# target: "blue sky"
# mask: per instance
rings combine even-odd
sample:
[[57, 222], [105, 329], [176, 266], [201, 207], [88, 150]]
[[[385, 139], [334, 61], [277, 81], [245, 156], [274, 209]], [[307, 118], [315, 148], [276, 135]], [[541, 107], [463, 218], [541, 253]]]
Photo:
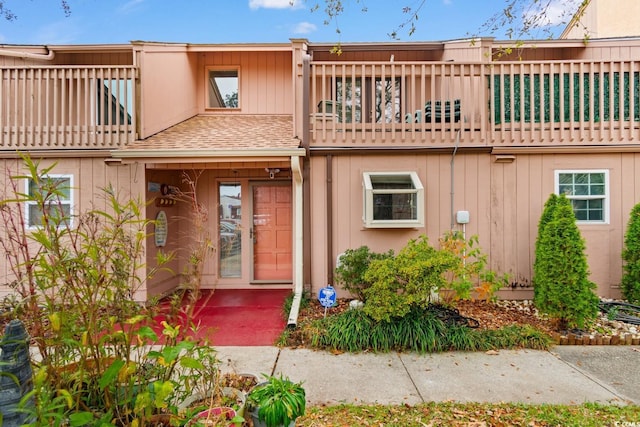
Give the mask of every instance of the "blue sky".
[[[342, 34], [337, 34], [335, 22], [325, 26], [326, 16], [322, 9], [311, 13], [310, 8], [319, 0], [295, 0], [293, 7], [288, 0], [68, 0], [72, 14], [66, 17], [59, 0], [4, 0], [5, 5], [18, 16], [15, 21], [0, 20], [0, 44], [86, 44], [127, 43], [134, 40], [199, 43], [239, 43], [288, 42], [290, 38], [306, 38], [313, 42], [378, 42], [391, 40], [387, 34], [407, 19], [402, 10], [404, 6], [415, 7], [421, 0], [360, 0], [359, 4], [352, 0], [346, 0], [346, 12], [337, 20]], [[476, 33], [486, 20], [504, 8], [505, 0], [427, 0], [417, 20], [417, 31], [411, 36], [400, 32], [400, 39], [409, 41], [458, 39]], [[567, 0], [552, 0], [565, 5]], [[499, 31], [494, 37], [505, 38]], [[364, 5], [366, 12], [360, 11]]]

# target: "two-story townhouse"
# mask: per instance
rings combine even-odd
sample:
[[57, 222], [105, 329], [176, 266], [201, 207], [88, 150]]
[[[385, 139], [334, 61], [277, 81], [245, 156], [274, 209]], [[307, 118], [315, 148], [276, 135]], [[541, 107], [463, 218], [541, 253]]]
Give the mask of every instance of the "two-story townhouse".
[[[619, 296], [623, 234], [631, 207], [638, 201], [637, 166], [639, 105], [638, 39], [590, 41], [555, 40], [524, 44], [508, 55], [499, 42], [485, 40], [403, 45], [364, 44], [344, 45], [340, 56], [326, 54], [331, 46], [310, 44], [310, 103], [313, 110], [309, 141], [311, 176], [312, 259], [324, 258], [326, 263], [313, 263], [313, 283], [330, 282], [336, 256], [346, 249], [366, 245], [377, 251], [400, 247], [409, 239], [424, 232], [434, 245], [445, 230], [454, 229], [479, 237], [481, 247], [489, 254], [493, 270], [512, 275], [512, 287], [500, 293], [506, 298], [530, 297], [534, 245], [542, 206], [552, 192], [567, 194], [573, 201], [579, 226], [586, 241], [591, 277], [603, 297]], [[326, 181], [324, 190], [317, 185]]]
[[507, 55], [503, 43], [491, 39], [398, 43], [342, 43], [340, 56], [329, 53], [333, 45], [297, 39], [285, 44], [205, 45], [137, 42], [119, 46], [2, 46], [0, 129], [3, 164], [17, 169], [17, 149], [59, 164], [57, 170], [72, 181], [75, 190], [69, 204], [79, 211], [94, 201], [93, 189], [111, 182], [129, 194], [152, 202], [145, 213], [151, 219], [167, 220], [162, 239], [150, 235], [146, 250], [150, 261], [158, 250], [177, 250], [172, 273], [156, 276], [139, 295], [140, 300], [169, 291], [179, 285], [190, 234], [190, 208], [182, 203], [163, 205], [173, 187], [184, 188], [183, 172], [202, 171], [197, 192], [210, 213], [210, 229], [217, 237], [218, 251], [205, 267], [203, 286], [234, 289], [260, 287], [317, 290], [332, 282], [337, 256], [345, 250], [365, 245], [376, 251], [401, 248], [409, 239], [425, 233], [433, 244], [446, 230], [455, 229], [478, 237], [494, 271], [511, 274], [513, 286], [500, 292], [504, 298], [531, 298], [533, 251], [542, 206], [552, 191], [570, 196], [586, 243], [591, 275], [601, 296], [618, 297], [622, 271], [621, 252], [628, 213], [640, 197], [638, 161], [640, 122], [640, 39], [556, 40], [523, 44]]
[[[153, 266], [157, 250], [177, 253], [175, 259], [141, 288], [136, 298], [142, 300], [169, 292], [181, 284], [181, 273], [186, 272], [193, 235], [192, 208], [188, 203], [175, 203], [174, 189], [188, 190], [183, 175], [197, 176], [197, 198], [208, 213], [207, 227], [217, 241], [215, 254], [207, 260], [203, 274], [204, 287], [235, 288], [258, 286], [265, 288], [291, 287], [296, 273], [301, 277], [301, 250], [302, 164], [305, 153], [295, 132], [294, 120], [302, 121], [294, 108], [302, 102], [299, 92], [301, 43], [240, 45], [196, 45], [135, 42], [117, 46], [1, 46], [0, 51], [0, 132], [4, 182], [21, 169], [20, 153], [27, 153], [46, 167], [56, 162], [55, 173], [71, 185], [68, 203], [72, 215], [100, 204], [100, 189], [112, 184], [121, 197], [147, 200], [146, 217], [161, 221], [162, 236], [151, 235], [146, 248], [149, 269]], [[11, 274], [7, 262], [2, 262], [2, 294], [7, 294]], [[37, 217], [26, 208], [28, 226], [36, 226]]]

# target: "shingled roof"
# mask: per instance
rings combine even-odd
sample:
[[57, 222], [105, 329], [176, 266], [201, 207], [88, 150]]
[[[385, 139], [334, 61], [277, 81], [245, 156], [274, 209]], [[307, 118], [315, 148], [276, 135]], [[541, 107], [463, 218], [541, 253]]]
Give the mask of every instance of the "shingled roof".
[[289, 115], [199, 115], [171, 127], [143, 140], [138, 140], [123, 147], [119, 150], [123, 155], [128, 151], [167, 151], [173, 150], [195, 154], [199, 151], [223, 150], [225, 151], [295, 149], [300, 147], [300, 141], [293, 136], [293, 118]]

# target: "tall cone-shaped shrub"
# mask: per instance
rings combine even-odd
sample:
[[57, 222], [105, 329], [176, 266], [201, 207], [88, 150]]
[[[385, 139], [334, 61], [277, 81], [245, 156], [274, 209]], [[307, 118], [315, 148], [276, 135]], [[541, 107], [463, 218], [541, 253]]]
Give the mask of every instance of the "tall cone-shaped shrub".
[[625, 299], [631, 303], [636, 304], [640, 303], [640, 203], [634, 206], [630, 214], [626, 233], [625, 234], [624, 248], [622, 253], [622, 257], [624, 261], [624, 273], [622, 279], [622, 292]]
[[598, 298], [593, 291], [597, 286], [588, 279], [588, 268], [584, 241], [575, 222], [575, 216], [570, 202], [564, 195], [560, 195], [557, 199], [553, 208], [551, 218], [540, 231], [539, 238], [536, 247], [536, 258], [534, 266], [535, 289], [534, 303], [540, 311], [559, 321], [559, 327], [581, 328], [596, 318], [598, 311]]
[[540, 242], [543, 230], [549, 222], [553, 219], [553, 215], [558, 202], [558, 196], [554, 193], [552, 193], [545, 203], [538, 225], [538, 233], [535, 245], [534, 276], [533, 275], [534, 293], [534, 303], [538, 306], [538, 301], [543, 302], [546, 298], [547, 291], [543, 282], [540, 286], [536, 285], [538, 281], [536, 277], [536, 273], [538, 270], [538, 260], [542, 258], [538, 253], [540, 249]]

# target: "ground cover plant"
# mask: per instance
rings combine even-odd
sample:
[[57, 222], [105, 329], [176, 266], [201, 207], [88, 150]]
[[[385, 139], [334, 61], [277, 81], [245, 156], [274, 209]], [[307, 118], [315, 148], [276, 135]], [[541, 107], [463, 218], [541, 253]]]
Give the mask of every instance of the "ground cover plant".
[[472, 403], [458, 403], [450, 402], [438, 403], [432, 402], [413, 406], [407, 405], [390, 406], [384, 405], [342, 405], [326, 407], [309, 407], [305, 415], [297, 419], [296, 425], [309, 427], [314, 426], [333, 427], [363, 425], [361, 426], [434, 427], [456, 426], [463, 427], [500, 427], [515, 426], [546, 427], [553, 426], [576, 427], [629, 426], [637, 425], [640, 421], [640, 406], [610, 406], [595, 404], [567, 405], [543, 405]]

